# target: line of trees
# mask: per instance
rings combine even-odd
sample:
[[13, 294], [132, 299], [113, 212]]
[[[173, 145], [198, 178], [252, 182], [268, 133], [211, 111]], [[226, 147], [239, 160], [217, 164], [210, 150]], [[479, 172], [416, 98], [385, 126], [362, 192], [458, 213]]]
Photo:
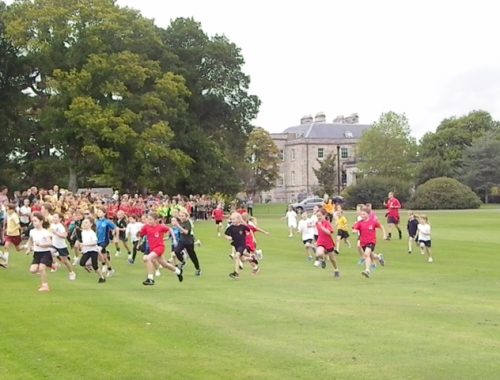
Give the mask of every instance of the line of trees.
[[[411, 135], [409, 123], [405, 115], [392, 112], [384, 113], [362, 137], [358, 146], [359, 166], [361, 173], [357, 186], [347, 190], [347, 195], [353, 196], [356, 202], [362, 200], [352, 195], [366, 193], [362, 187], [370, 186], [373, 176], [387, 184], [387, 190], [399, 189], [400, 195], [408, 201], [411, 197], [411, 192], [400, 189], [414, 189], [432, 179], [441, 178], [453, 178], [468, 186], [486, 202], [493, 196], [499, 195], [500, 177], [500, 122], [494, 120], [487, 111], [473, 111], [464, 116], [448, 118], [442, 121], [435, 131], [426, 133], [418, 143]], [[380, 194], [378, 201], [382, 202], [382, 194]], [[447, 184], [454, 183], [443, 181]]]
[[[263, 190], [275, 181], [276, 173], [267, 173], [267, 181], [257, 181], [251, 176], [269, 167], [269, 158], [249, 160], [249, 137], [254, 129], [251, 122], [257, 115], [260, 103], [258, 97], [248, 92], [250, 79], [242, 70], [244, 62], [240, 49], [223, 35], [207, 36], [199, 23], [190, 18], [177, 18], [166, 28], [161, 28], [135, 10], [117, 5], [114, 0], [17, 0], [10, 5], [0, 2], [0, 178], [10, 186], [17, 188], [34, 184], [42, 186], [67, 183], [69, 187], [107, 186], [132, 191], [157, 190], [188, 193], [221, 192], [231, 194], [249, 186], [251, 191]], [[259, 130], [254, 138], [260, 143], [271, 138]]]

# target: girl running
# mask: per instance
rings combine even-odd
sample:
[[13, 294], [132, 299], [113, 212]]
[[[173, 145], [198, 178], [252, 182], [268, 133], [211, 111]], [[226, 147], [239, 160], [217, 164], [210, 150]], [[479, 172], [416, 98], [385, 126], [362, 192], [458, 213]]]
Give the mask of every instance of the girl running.
[[344, 241], [346, 245], [347, 245], [350, 249], [351, 245], [348, 239], [349, 238], [347, 217], [346, 218], [342, 209], [341, 209], [339, 205], [335, 215], [335, 219], [337, 231], [336, 252], [338, 255], [340, 252], [340, 241]]
[[308, 261], [312, 261], [314, 252], [315, 230], [311, 224], [307, 212], [304, 211], [301, 216], [301, 220], [299, 221], [297, 230], [302, 236], [302, 240], [305, 250], [306, 257]]
[[[328, 212], [325, 209], [321, 209], [317, 214], [318, 220], [317, 226], [318, 232], [318, 239], [316, 245], [316, 260], [321, 262], [326, 264], [326, 257], [328, 257], [334, 269], [334, 277], [339, 279], [340, 274], [336, 259], [335, 248], [335, 244], [332, 235], [334, 230], [331, 224], [327, 219]], [[321, 267], [326, 268], [323, 263]]]
[[178, 268], [167, 262], [164, 257], [165, 248], [164, 237], [165, 235], [170, 233], [170, 228], [163, 224], [159, 224], [159, 215], [152, 213], [147, 216], [147, 223], [140, 231], [140, 236], [146, 236], [147, 238], [150, 249], [150, 253], [144, 256], [144, 259], [147, 271], [147, 279], [143, 281], [143, 285], [150, 286], [155, 285], [154, 274], [155, 276], [155, 263], [157, 263], [173, 272], [177, 275], [179, 282], [183, 282], [183, 273], [182, 268]]
[[180, 232], [180, 239], [175, 249], [175, 252], [178, 259], [184, 263], [182, 252], [184, 249], [189, 256], [195, 268], [195, 276], [201, 276], [201, 270], [198, 258], [194, 248], [195, 243], [194, 238], [192, 231], [193, 226], [189, 218], [189, 214], [185, 211], [179, 211], [178, 216], [179, 219], [173, 219], [172, 226], [178, 228]]
[[47, 275], [47, 268], [52, 267], [53, 259], [50, 250], [52, 246], [52, 241], [50, 232], [44, 228], [44, 218], [42, 214], [37, 212], [32, 215], [32, 223], [34, 228], [30, 232], [27, 247], [27, 253], [33, 252], [33, 260], [29, 270], [33, 274], [40, 274], [41, 284], [40, 288], [37, 290], [40, 292], [46, 292], [50, 291]]
[[5, 252], [0, 252], [0, 258], [5, 262], [0, 264], [4, 268], [8, 267], [9, 254], [8, 250], [11, 246], [15, 247], [16, 251], [20, 251], [21, 237], [21, 226], [19, 217], [16, 211], [16, 206], [13, 204], [8, 204], [6, 208], [7, 209], [5, 234], [4, 241]]
[[433, 263], [433, 259], [431, 251], [431, 226], [426, 215], [422, 215], [419, 217], [418, 232], [418, 240], [420, 247], [421, 254], [423, 255], [427, 254], [429, 263]]
[[382, 254], [375, 254], [376, 238], [376, 229], [381, 229], [385, 240], [386, 235], [384, 227], [377, 221], [373, 219], [370, 219], [368, 211], [365, 207], [360, 214], [361, 220], [357, 222], [353, 227], [353, 232], [359, 234], [359, 238], [360, 246], [363, 252], [363, 254], [365, 269], [361, 274], [367, 278], [370, 278], [370, 269], [373, 261], [377, 260], [382, 266], [386, 265]]
[[249, 257], [244, 255], [247, 250], [246, 245], [246, 237], [248, 233], [251, 233], [251, 229], [247, 225], [243, 224], [243, 220], [241, 214], [234, 212], [230, 215], [231, 224], [227, 228], [225, 232], [225, 236], [232, 244], [235, 249], [233, 260], [235, 270], [228, 275], [233, 279], [239, 279], [240, 275], [239, 276], [240, 264], [242, 262], [249, 261], [254, 271], [258, 267], [254, 260]]
[[87, 218], [82, 221], [81, 226], [81, 239], [80, 248], [82, 255], [80, 259], [80, 266], [86, 268], [86, 264], [90, 259], [92, 267], [99, 278], [98, 283], [106, 283], [103, 273], [99, 267], [99, 256], [100, 248], [98, 245], [98, 240], [97, 235], [92, 229], [92, 223], [90, 219]]
[[282, 219], [286, 219], [289, 230], [289, 238], [293, 237], [293, 231], [297, 229], [297, 213], [293, 210], [292, 206], [288, 206], [288, 210], [285, 215]]
[[128, 259], [129, 264], [134, 264], [138, 249], [138, 245], [140, 240], [139, 236], [139, 232], [140, 232], [144, 225], [141, 221], [140, 223], [135, 216], [129, 216], [129, 222], [126, 228], [126, 239], [130, 239], [132, 243], [132, 253], [129, 252]]
[[57, 252], [56, 255], [63, 264], [68, 270], [69, 274], [69, 280], [74, 281], [76, 278], [76, 274], [73, 269], [72, 263], [69, 259], [69, 253], [66, 241], [67, 233], [64, 225], [60, 222], [64, 219], [60, 213], [54, 213], [52, 216], [52, 222], [50, 226], [50, 230], [52, 237], [53, 248], [55, 248]]
[[416, 238], [418, 231], [418, 221], [414, 213], [410, 211], [409, 216], [409, 218], [407, 224], [407, 229], [409, 237], [408, 242], [408, 254], [412, 254], [412, 247], [414, 242], [416, 242]]

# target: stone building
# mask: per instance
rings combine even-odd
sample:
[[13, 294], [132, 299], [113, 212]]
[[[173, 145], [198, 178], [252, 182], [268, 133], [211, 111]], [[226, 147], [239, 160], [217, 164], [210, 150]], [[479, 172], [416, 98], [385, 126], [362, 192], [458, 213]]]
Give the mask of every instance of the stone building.
[[371, 125], [359, 124], [359, 116], [355, 114], [346, 117], [340, 116], [336, 117], [332, 123], [328, 123], [324, 113], [319, 113], [314, 117], [306, 116], [301, 119], [300, 125], [287, 128], [281, 133], [271, 133], [272, 138], [279, 150], [281, 159], [280, 170], [280, 177], [274, 189], [263, 195], [265, 199], [275, 202], [287, 202], [299, 200], [315, 193], [318, 189], [318, 181], [312, 168], [319, 168], [319, 162], [331, 153], [338, 154], [339, 158], [337, 162], [340, 166], [340, 190], [356, 182], [357, 169], [356, 146], [362, 134]]

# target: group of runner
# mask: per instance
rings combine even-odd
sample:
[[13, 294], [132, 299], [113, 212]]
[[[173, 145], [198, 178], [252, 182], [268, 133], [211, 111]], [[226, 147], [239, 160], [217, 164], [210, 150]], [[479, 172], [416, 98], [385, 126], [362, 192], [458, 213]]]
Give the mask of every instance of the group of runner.
[[[340, 253], [340, 247], [341, 241], [350, 248], [351, 246], [348, 222], [341, 205], [337, 203], [336, 207], [321, 207], [315, 206], [310, 217], [305, 211], [299, 217], [290, 205], [283, 219], [287, 220], [287, 224], [289, 231], [289, 237], [293, 237], [293, 233], [296, 229], [301, 235], [307, 259], [313, 261], [316, 267], [326, 268], [326, 261], [329, 260], [334, 270], [334, 277], [340, 278], [340, 274], [337, 257]], [[364, 265], [364, 270], [360, 273], [365, 277], [370, 278], [372, 269], [378, 265], [385, 266], [384, 255], [375, 251], [377, 240], [377, 230], [381, 229], [384, 240], [391, 240], [393, 229], [397, 229], [400, 241], [403, 235], [400, 226], [400, 212], [401, 204], [391, 191], [385, 204], [387, 211], [386, 215], [388, 227], [387, 231], [379, 221], [370, 203], [356, 205], [357, 219], [351, 230], [358, 237], [356, 245], [360, 257], [359, 264]], [[407, 225], [408, 237], [408, 254], [412, 253], [413, 244], [417, 243], [422, 255], [426, 255], [429, 263], [433, 262], [431, 250], [431, 227], [427, 216], [410, 212]], [[336, 228], [337, 233], [334, 238], [334, 232]], [[331, 203], [325, 202], [325, 206]]]

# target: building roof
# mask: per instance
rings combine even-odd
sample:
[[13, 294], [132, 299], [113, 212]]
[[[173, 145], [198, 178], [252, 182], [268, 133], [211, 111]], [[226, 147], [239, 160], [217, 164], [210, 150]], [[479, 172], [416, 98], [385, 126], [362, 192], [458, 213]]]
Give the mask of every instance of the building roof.
[[314, 122], [313, 123], [309, 123], [287, 128], [283, 133], [292, 133], [296, 134], [297, 138], [322, 139], [343, 139], [348, 138], [357, 139], [361, 138], [363, 132], [372, 126], [368, 124], [350, 124], [336, 123]]

